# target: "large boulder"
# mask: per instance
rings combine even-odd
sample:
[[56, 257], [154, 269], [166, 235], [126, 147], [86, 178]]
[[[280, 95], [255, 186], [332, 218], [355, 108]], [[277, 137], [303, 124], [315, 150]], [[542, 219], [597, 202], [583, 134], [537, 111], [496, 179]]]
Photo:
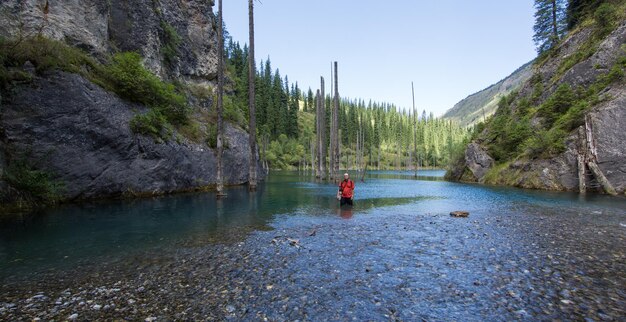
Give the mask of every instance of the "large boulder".
[[[38, 169], [48, 172], [55, 179], [65, 184], [65, 199], [83, 199], [132, 195], [146, 195], [185, 191], [210, 187], [216, 183], [216, 153], [206, 145], [184, 141], [177, 143], [174, 139], [161, 144], [152, 138], [133, 134], [129, 126], [130, 119], [138, 112], [144, 112], [146, 108], [125, 101], [78, 75], [61, 72], [54, 72], [41, 77], [36, 77], [31, 84], [17, 87], [3, 108], [0, 128], [4, 129], [2, 140], [11, 159], [24, 159]], [[225, 134], [227, 145], [224, 154], [224, 173], [225, 183], [231, 185], [248, 182], [249, 152], [248, 134], [241, 129], [227, 124]]]
[[470, 170], [472, 174], [476, 181], [481, 182], [484, 180], [484, 177], [494, 164], [494, 159], [488, 155], [487, 151], [481, 146], [477, 143], [470, 143], [467, 148], [465, 154], [465, 164], [466, 168]]

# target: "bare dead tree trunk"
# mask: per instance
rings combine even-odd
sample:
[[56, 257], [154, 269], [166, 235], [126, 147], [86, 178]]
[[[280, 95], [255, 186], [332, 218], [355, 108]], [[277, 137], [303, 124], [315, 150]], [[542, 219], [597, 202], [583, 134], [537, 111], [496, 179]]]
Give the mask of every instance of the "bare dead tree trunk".
[[321, 121], [320, 94], [320, 90], [317, 90], [315, 98], [316, 120], [316, 152], [317, 150], [315, 166], [316, 170], [316, 178], [321, 178], [321, 164], [322, 160], [321, 153], [322, 155], [321, 147], [322, 143], [321, 136], [322, 135], [321, 130]]
[[413, 133], [414, 141], [413, 139], [414, 144], [415, 166], [415, 173], [414, 175], [417, 179], [418, 173], [419, 163], [419, 159], [417, 151], [417, 113], [415, 105], [414, 88], [413, 81], [412, 84], [412, 88], [413, 120]]
[[[341, 142], [342, 135], [342, 131], [338, 129], [336, 136], [336, 138], [337, 144], [335, 148], [336, 150], [336, 154], [335, 163], [336, 161], [335, 171], [336, 175], [335, 176], [336, 180], [337, 183], [342, 180], [342, 177], [339, 172], [339, 167], [341, 151], [341, 145], [338, 143]], [[338, 125], [335, 127], [338, 128]]]
[[333, 169], [335, 173], [335, 178], [338, 179], [339, 177], [339, 163], [340, 151], [339, 142], [340, 142], [338, 133], [339, 123], [338, 125], [339, 120], [338, 116], [339, 110], [339, 103], [338, 80], [338, 72], [337, 68], [338, 64], [335, 60], [334, 65], [334, 89], [335, 93], [334, 98], [333, 114], [335, 129], [335, 149], [333, 153], [335, 154], [334, 161], [335, 161]]
[[223, 181], [222, 165], [223, 143], [223, 103], [224, 81], [224, 60], [223, 27], [222, 0], [219, 0], [218, 5], [218, 71], [217, 116], [217, 176], [217, 197], [219, 198], [225, 196]]
[[585, 131], [583, 126], [580, 126], [578, 131], [579, 139], [579, 149], [577, 157], [578, 165], [579, 192], [582, 194], [586, 192], [586, 165], [587, 143], [585, 135]]
[[359, 119], [359, 140], [358, 157], [359, 155], [358, 162], [358, 167], [360, 171], [363, 171], [363, 167], [364, 167], [363, 163], [364, 149], [365, 144], [364, 143], [365, 138], [363, 128], [363, 116], [361, 115]]
[[[329, 152], [329, 164], [328, 168], [329, 172], [329, 180], [334, 182], [335, 180], [334, 164], [335, 152], [334, 154], [335, 148], [335, 139], [336, 131], [335, 133], [334, 113], [334, 109], [331, 104], [330, 109], [330, 126], [329, 128], [330, 132], [330, 136], [329, 145], [330, 145]], [[332, 97], [332, 88], [331, 86], [330, 96]], [[331, 81], [332, 79], [332, 70], [331, 71]], [[330, 67], [332, 68], [332, 63]]]
[[321, 179], [324, 180], [326, 179], [326, 159], [327, 155], [326, 134], [326, 121], [325, 98], [324, 79], [325, 78], [321, 77], [321, 88], [319, 93], [319, 97], [320, 121], [320, 139], [319, 146], [321, 154], [320, 159], [320, 171]]
[[311, 174], [316, 176], [316, 165], [315, 160], [316, 160], [315, 141], [316, 143], [315, 139], [311, 138], [310, 142], [311, 160]]
[[595, 162], [591, 161], [587, 164], [590, 169], [598, 181], [605, 191], [607, 193], [611, 195], [617, 195], [616, 191], [610, 182], [604, 175], [599, 167]]
[[253, 0], [249, 0], [249, 53], [248, 57], [249, 67], [249, 75], [248, 80], [249, 86], [248, 90], [249, 98], [249, 129], [250, 133], [249, 135], [250, 155], [249, 178], [249, 191], [255, 191], [257, 186], [257, 163], [256, 154], [257, 150], [256, 141], [255, 89], [255, 79], [256, 73], [254, 35], [254, 11]]
[[353, 168], [356, 172], [358, 178], [359, 171], [360, 173], [359, 164], [359, 160], [360, 134], [357, 129], [357, 134], [356, 139], [357, 141], [355, 145], [354, 156], [353, 164]]

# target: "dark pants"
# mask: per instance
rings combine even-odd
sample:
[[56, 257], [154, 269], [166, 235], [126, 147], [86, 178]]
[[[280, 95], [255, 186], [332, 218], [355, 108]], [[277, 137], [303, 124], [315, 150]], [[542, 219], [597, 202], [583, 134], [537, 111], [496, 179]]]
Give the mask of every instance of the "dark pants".
[[353, 206], [353, 200], [350, 198], [342, 197], [340, 201], [340, 206], [343, 206], [347, 204], [351, 206]]

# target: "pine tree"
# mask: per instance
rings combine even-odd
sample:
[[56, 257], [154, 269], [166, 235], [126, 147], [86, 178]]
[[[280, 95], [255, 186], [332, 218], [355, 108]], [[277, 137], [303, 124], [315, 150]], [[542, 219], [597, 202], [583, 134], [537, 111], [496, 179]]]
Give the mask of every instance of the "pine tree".
[[542, 53], [550, 49], [555, 47], [563, 36], [566, 30], [565, 17], [565, 0], [535, 0], [535, 19], [533, 40], [537, 48], [538, 53]]
[[571, 30], [583, 20], [585, 16], [594, 11], [605, 1], [601, 0], [569, 0], [567, 8], [567, 15], [566, 19], [567, 23], [567, 29]]
[[298, 138], [299, 134], [298, 120], [298, 116], [300, 97], [301, 92], [298, 86], [297, 82], [296, 82], [292, 91], [291, 100], [291, 104], [289, 110], [288, 125], [289, 130], [288, 135], [293, 138]]

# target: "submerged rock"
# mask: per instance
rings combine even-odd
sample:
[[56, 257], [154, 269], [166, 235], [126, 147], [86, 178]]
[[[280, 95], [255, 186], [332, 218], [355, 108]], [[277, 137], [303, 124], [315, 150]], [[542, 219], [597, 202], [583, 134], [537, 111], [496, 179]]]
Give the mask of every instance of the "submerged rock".
[[482, 182], [484, 177], [494, 164], [494, 159], [489, 155], [485, 149], [478, 144], [472, 142], [467, 148], [465, 154], [465, 158], [466, 162], [465, 165], [471, 172], [475, 181]]
[[449, 214], [453, 217], [461, 218], [464, 218], [469, 216], [469, 212], [465, 211], [454, 211]]

